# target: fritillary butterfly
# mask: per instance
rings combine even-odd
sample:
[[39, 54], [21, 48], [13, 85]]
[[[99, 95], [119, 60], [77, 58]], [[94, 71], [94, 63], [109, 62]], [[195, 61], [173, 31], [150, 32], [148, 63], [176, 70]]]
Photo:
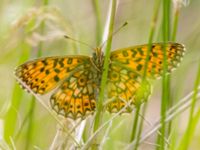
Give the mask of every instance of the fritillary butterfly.
[[[36, 94], [44, 95], [55, 89], [50, 98], [50, 103], [52, 107], [56, 112], [65, 116], [65, 117], [74, 119], [81, 118], [83, 119], [90, 114], [94, 113], [98, 96], [103, 68], [104, 59], [103, 52], [98, 48], [92, 57], [79, 55], [69, 56], [47, 57], [29, 61], [17, 67], [15, 75]], [[153, 43], [150, 51], [149, 60], [147, 66], [147, 73], [145, 83], [142, 79], [148, 48], [148, 44], [121, 49], [111, 52], [108, 76], [106, 91], [107, 99], [113, 99], [106, 105], [106, 109], [110, 112], [117, 112], [123, 108], [128, 101], [133, 105], [141, 102], [149, 96], [151, 86], [148, 80], [162, 76], [163, 68], [163, 51], [166, 50], [167, 62], [167, 67], [169, 74], [179, 64], [184, 54], [185, 49], [183, 45], [178, 43], [169, 42], [167, 43]], [[128, 106], [125, 111], [129, 111]]]

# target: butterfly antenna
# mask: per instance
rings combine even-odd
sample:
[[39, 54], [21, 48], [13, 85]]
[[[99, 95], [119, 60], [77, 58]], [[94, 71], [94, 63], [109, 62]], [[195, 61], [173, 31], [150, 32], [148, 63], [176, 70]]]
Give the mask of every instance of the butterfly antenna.
[[102, 49], [102, 48], [111, 37], [112, 37], [117, 33], [124, 27], [129, 23], [127, 22], [126, 22], [122, 25], [116, 30], [111, 34], [110, 34], [106, 40], [101, 44], [100, 49]]
[[63, 36], [67, 39], [73, 40], [71, 41], [77, 42], [90, 48], [94, 50], [96, 49], [90, 45], [86, 43], [73, 38], [66, 35]]

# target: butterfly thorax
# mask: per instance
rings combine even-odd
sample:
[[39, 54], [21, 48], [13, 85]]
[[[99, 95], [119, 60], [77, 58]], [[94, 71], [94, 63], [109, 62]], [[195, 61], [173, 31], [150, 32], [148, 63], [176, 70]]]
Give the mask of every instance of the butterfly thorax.
[[93, 65], [94, 65], [95, 69], [97, 69], [98, 72], [102, 73], [104, 60], [104, 55], [100, 48], [96, 48], [96, 49], [92, 56], [91, 60]]

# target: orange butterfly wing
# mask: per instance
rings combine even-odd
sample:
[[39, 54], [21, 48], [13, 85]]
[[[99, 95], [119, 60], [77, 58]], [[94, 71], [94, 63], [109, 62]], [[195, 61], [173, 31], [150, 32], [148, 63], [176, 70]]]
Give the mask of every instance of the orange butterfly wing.
[[[164, 49], [166, 49], [168, 72], [170, 72], [177, 67], [181, 60], [184, 54], [185, 50], [184, 46], [180, 44], [170, 42], [165, 44], [163, 43], [153, 43], [150, 51], [149, 60], [147, 66], [147, 79], [143, 79], [144, 69], [145, 62], [147, 57], [148, 45], [135, 46], [127, 48], [121, 49], [111, 52], [111, 58], [110, 56], [111, 62], [110, 69], [108, 79], [108, 97], [112, 102], [109, 103], [107, 107], [110, 112], [117, 112], [123, 108], [128, 101], [131, 104], [139, 104], [143, 102], [143, 101], [147, 99], [151, 92], [151, 86], [148, 81], [148, 78], [152, 78], [161, 77], [163, 70], [163, 65]], [[128, 111], [130, 107], [127, 107], [126, 111]]]
[[143, 81], [141, 77], [138, 73], [131, 70], [118, 64], [112, 63], [110, 67], [110, 72], [109, 70], [107, 89], [108, 93], [107, 94], [108, 98], [111, 102], [107, 105], [107, 110], [110, 112], [117, 112], [121, 110], [125, 105], [127, 105], [125, 110], [122, 112], [128, 112], [132, 111], [132, 105], [136, 105], [140, 104], [146, 100], [150, 94], [151, 90], [151, 86], [148, 81], [144, 80]]
[[[151, 48], [150, 49], [150, 53], [147, 68], [147, 77], [152, 78], [159, 77], [162, 75], [164, 58], [163, 60], [164, 54], [164, 49], [166, 49], [168, 72], [171, 72], [173, 69], [177, 67], [181, 60], [184, 54], [185, 50], [184, 46], [182, 44], [169, 42], [170, 43], [153, 43]], [[119, 50], [113, 51], [111, 54], [111, 61], [113, 62], [117, 62], [137, 72], [142, 75], [143, 75], [144, 71], [144, 67], [147, 55], [148, 48], [148, 44], [144, 45], [135, 46]]]
[[15, 75], [34, 92], [42, 95], [47, 93], [56, 88], [57, 88], [52, 95], [50, 99], [51, 106], [56, 112], [73, 119], [82, 118], [94, 112], [96, 105], [95, 99], [96, 97], [96, 83], [94, 79], [97, 79], [97, 74], [94, 69], [92, 70], [93, 67], [91, 63], [91, 58], [86, 56], [67, 56], [65, 57], [50, 57], [33, 60], [19, 66], [16, 70]]
[[51, 96], [50, 101], [51, 99], [51, 104], [54, 110], [59, 113], [65, 116], [65, 117], [69, 117], [73, 119], [81, 118], [83, 119], [88, 115], [93, 113], [95, 109], [96, 105], [96, 96], [98, 88], [97, 86], [96, 79], [98, 78], [96, 73], [94, 69], [92, 72], [89, 67], [84, 69], [86, 70], [80, 70], [76, 72], [75, 72], [63, 82], [59, 89]]
[[90, 63], [90, 58], [86, 56], [67, 56], [65, 57], [48, 57], [29, 61], [21, 65], [16, 69], [15, 74], [18, 78], [22, 80], [24, 84], [25, 84], [34, 92], [40, 94], [44, 94], [50, 91], [55, 88], [58, 84], [60, 82], [65, 79], [75, 70], [79, 68], [84, 67], [84, 65]]

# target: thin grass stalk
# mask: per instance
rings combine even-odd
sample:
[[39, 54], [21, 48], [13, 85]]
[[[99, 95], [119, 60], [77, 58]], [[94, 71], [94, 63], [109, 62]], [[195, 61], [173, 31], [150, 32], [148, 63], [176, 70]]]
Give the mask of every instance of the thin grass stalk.
[[[0, 143], [0, 149], [3, 150], [10, 150], [11, 149], [7, 143], [5, 141], [1, 140]], [[12, 147], [13, 150], [15, 150], [15, 147]]]
[[23, 131], [26, 123], [28, 119], [29, 115], [27, 115], [22, 122], [19, 129], [18, 130], [14, 138], [14, 141], [17, 142], [17, 140], [18, 140], [21, 133], [21, 131]]
[[57, 130], [53, 140], [49, 148], [49, 150], [54, 150], [58, 147], [57, 146], [58, 141], [57, 141], [60, 135], [60, 132], [62, 131], [58, 130]]
[[100, 91], [98, 99], [96, 114], [95, 118], [94, 127], [94, 132], [100, 127], [101, 123], [102, 115], [103, 105], [105, 89], [107, 81], [108, 72], [109, 66], [110, 53], [111, 49], [112, 36], [109, 35], [112, 35], [114, 26], [115, 14], [117, 5], [117, 1], [115, 0], [111, 0], [110, 7], [110, 14], [108, 14], [109, 18], [108, 19], [109, 28], [107, 38], [108, 36], [107, 45], [106, 43], [105, 53], [103, 69], [102, 80], [101, 79]]
[[[139, 140], [142, 132], [144, 120], [141, 118], [139, 120], [139, 125], [138, 132], [136, 140], [136, 144], [135, 145], [134, 150], [137, 150], [139, 145]], [[144, 104], [144, 107], [142, 109], [142, 116], [144, 116], [146, 111], [147, 105], [148, 104]], [[139, 113], [138, 117], [140, 115]]]
[[[154, 34], [155, 36], [155, 30], [157, 22], [159, 11], [161, 0], [155, 0], [154, 9], [152, 10], [154, 10], [151, 23], [150, 26], [150, 31], [149, 35], [148, 44], [147, 56], [145, 62], [144, 69], [143, 80], [147, 79], [146, 78], [148, 65], [150, 53], [152, 45]], [[133, 127], [132, 129], [131, 140], [132, 142], [135, 138], [136, 133], [137, 129], [137, 126], [139, 126], [139, 131], [142, 131], [142, 128], [143, 120], [140, 121], [140, 124], [138, 124], [138, 120], [139, 116], [138, 114], [140, 110], [140, 106], [139, 106], [136, 111]], [[142, 132], [138, 132], [137, 137], [136, 141], [137, 139], [137, 142], [140, 137], [141, 133]], [[142, 108], [145, 109], [146, 109], [146, 107]], [[142, 111], [145, 112], [145, 110]], [[137, 146], [134, 147], [137, 148]]]
[[[140, 114], [139, 114], [142, 120], [143, 118], [144, 122], [145, 122], [151, 127], [153, 127], [153, 124], [144, 118], [143, 114]], [[167, 139], [163, 137], [164, 138], [166, 143], [169, 145], [170, 145], [168, 139]], [[136, 145], [139, 144], [139, 140], [137, 141], [136, 139]], [[143, 113], [146, 113], [144, 111], [146, 111], [146, 109], [144, 109], [143, 108]], [[157, 131], [157, 134], [161, 135], [159, 131]], [[147, 107], [146, 105], [145, 107]], [[145, 141], [145, 143], [146, 143], [146, 142]], [[155, 145], [156, 145], [156, 144], [155, 143]]]
[[158, 18], [159, 10], [161, 2], [161, 0], [155, 0], [154, 9], [152, 10], [154, 10], [151, 23], [150, 26], [150, 30], [148, 42], [148, 47], [147, 56], [145, 62], [144, 68], [143, 81], [146, 77], [147, 71], [149, 59], [151, 49], [154, 35], [155, 35], [155, 30]]
[[176, 8], [175, 11], [173, 23], [173, 27], [171, 39], [173, 41], [177, 40], [176, 39], [177, 29], [178, 25], [179, 17], [180, 12], [179, 14], [180, 11], [179, 8]]
[[[178, 116], [180, 114], [190, 107], [192, 103], [192, 97], [194, 93], [194, 92], [195, 91], [191, 92], [183, 98], [174, 106], [167, 111], [167, 117], [165, 119], [165, 123], [167, 123], [171, 120], [175, 118], [174, 117]], [[152, 126], [153, 128], [150, 129], [145, 133], [143, 135], [140, 139], [139, 144], [143, 142], [158, 130], [160, 129], [162, 125], [161, 122], [162, 117], [158, 119]], [[136, 144], [136, 140], [135, 140], [124, 149], [126, 150], [132, 150], [132, 147]], [[200, 85], [198, 88], [197, 100], [200, 100]], [[175, 108], [176, 106], [176, 110]]]
[[[51, 150], [58, 149], [64, 149], [62, 148], [69, 149], [80, 148], [80, 145], [82, 144], [81, 137], [83, 136], [79, 135], [76, 134], [82, 134], [82, 131], [79, 131], [82, 129], [82, 125], [81, 124], [85, 122], [83, 121], [82, 123], [82, 120], [78, 120], [78, 122], [74, 122], [72, 123], [76, 123], [72, 125], [70, 121], [68, 120], [64, 120], [63, 124], [62, 126], [58, 126], [56, 135], [55, 136], [50, 147]], [[70, 140], [69, 135], [70, 134], [72, 134], [76, 137], [76, 139], [80, 144], [78, 145], [77, 145]], [[66, 125], [69, 129], [70, 127], [70, 131], [66, 133], [64, 132], [65, 128], [63, 128], [63, 126], [66, 127]], [[73, 133], [75, 132], [75, 136]]]
[[[166, 125], [164, 121], [165, 121], [167, 108], [169, 106], [169, 102], [170, 88], [169, 90], [170, 84], [170, 78], [167, 74], [166, 76], [168, 64], [167, 63], [166, 47], [164, 45], [163, 56], [163, 63], [162, 88], [162, 93], [161, 110], [161, 115], [162, 117], [161, 122], [162, 126], [160, 130], [162, 136], [165, 137], [166, 135]], [[169, 26], [170, 26], [169, 22], [170, 16], [169, 17], [170, 11], [170, 0], [164, 0], [163, 3], [163, 24], [162, 22], [163, 40], [165, 44], [169, 39], [169, 33], [170, 29]], [[157, 147], [157, 149], [164, 150], [165, 148], [165, 143], [164, 138], [163, 138], [159, 135], [158, 134], [158, 139], [157, 144], [161, 146], [159, 147]]]
[[132, 142], [134, 140], [137, 133], [137, 130], [139, 118], [140, 110], [141, 106], [138, 106], [136, 109], [135, 115], [134, 116], [134, 120], [133, 124], [131, 137], [130, 142]]
[[179, 150], [187, 150], [189, 147], [190, 141], [191, 143], [191, 137], [193, 136], [191, 136], [193, 128], [192, 127], [192, 122], [194, 122], [194, 117], [195, 119], [194, 115], [195, 107], [197, 99], [198, 89], [199, 84], [200, 86], [200, 62], [198, 67], [197, 74], [197, 75], [194, 86], [194, 93], [192, 98], [192, 102], [189, 116], [189, 120], [188, 123], [187, 128], [183, 137], [178, 147]]
[[29, 111], [27, 115], [28, 115], [28, 121], [27, 119], [28, 125], [26, 136], [25, 150], [26, 149], [30, 149], [31, 147], [31, 143], [33, 139], [32, 138], [33, 131], [34, 125], [33, 127], [34, 121], [34, 111], [35, 107], [36, 103], [35, 105], [35, 99], [33, 95], [30, 102], [30, 107]]
[[101, 14], [100, 10], [99, 1], [98, 0], [94, 0], [92, 1], [95, 14], [96, 18], [96, 44], [99, 45], [100, 45], [101, 41], [102, 37], [101, 39], [102, 31], [101, 18]]
[[107, 140], [109, 136], [109, 134], [112, 128], [113, 123], [112, 120], [111, 120], [106, 130], [103, 138], [100, 144], [99, 150], [103, 150], [103, 147]]
[[[175, 7], [174, 9], [173, 20], [173, 25], [172, 30], [171, 41], [176, 41], [176, 37], [178, 25], [180, 10], [180, 8], [179, 7]], [[179, 120], [175, 120], [172, 122], [170, 122], [169, 127], [170, 125], [170, 129], [169, 133], [172, 133], [171, 140], [170, 139], [171, 143], [170, 150], [174, 150], [175, 148], [176, 143], [177, 139], [177, 135], [176, 130], [178, 127], [177, 122]], [[179, 96], [180, 92], [180, 88], [179, 89], [178, 91], [177, 89], [176, 95], [173, 101], [171, 102], [173, 103], [177, 102], [178, 99], [176, 98]], [[171, 126], [173, 125], [173, 131], [171, 127]], [[180, 86], [178, 87], [182, 87], [183, 86], [178, 85]]]
[[[96, 23], [96, 45], [99, 46], [101, 42], [102, 36], [101, 38], [102, 34], [102, 30], [101, 15], [99, 1], [97, 0], [93, 0], [92, 3], [95, 15]], [[83, 132], [82, 137], [83, 141], [87, 141], [88, 140], [88, 136], [90, 135], [85, 135], [85, 132]], [[91, 131], [90, 134], [92, 133]]]
[[12, 138], [10, 139], [11, 143], [11, 147], [12, 145], [11, 149], [13, 150], [17, 150], [16, 146]]

